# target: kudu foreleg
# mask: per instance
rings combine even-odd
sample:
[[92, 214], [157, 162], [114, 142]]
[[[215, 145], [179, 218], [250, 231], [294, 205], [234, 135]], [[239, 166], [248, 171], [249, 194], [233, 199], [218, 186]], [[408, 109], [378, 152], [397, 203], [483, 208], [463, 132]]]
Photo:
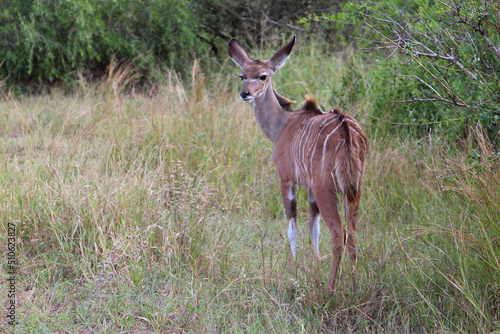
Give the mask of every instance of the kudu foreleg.
[[355, 290], [357, 289], [355, 273], [357, 257], [357, 247], [356, 226], [358, 218], [359, 208], [359, 201], [350, 201], [345, 199], [346, 204], [345, 206], [347, 225], [348, 232], [346, 236], [347, 240], [346, 241], [349, 256], [352, 262], [352, 273], [353, 289]]
[[290, 264], [292, 272], [296, 276], [295, 262], [296, 254], [297, 229], [296, 216], [296, 204], [295, 189], [294, 185], [287, 182], [281, 182], [281, 192], [286, 214], [288, 225], [287, 232], [290, 248]]
[[321, 266], [321, 261], [319, 251], [320, 222], [320, 214], [319, 209], [314, 196], [310, 188], [308, 192], [309, 202], [309, 218], [308, 225], [312, 244], [313, 248], [313, 253], [315, 258], [316, 268], [315, 272], [317, 281], [322, 281], [320, 280]]
[[313, 252], [318, 263], [320, 259], [319, 256], [319, 246], [320, 224], [320, 212], [313, 194], [310, 188], [308, 192], [309, 202], [309, 223], [308, 221], [309, 230], [313, 247]]

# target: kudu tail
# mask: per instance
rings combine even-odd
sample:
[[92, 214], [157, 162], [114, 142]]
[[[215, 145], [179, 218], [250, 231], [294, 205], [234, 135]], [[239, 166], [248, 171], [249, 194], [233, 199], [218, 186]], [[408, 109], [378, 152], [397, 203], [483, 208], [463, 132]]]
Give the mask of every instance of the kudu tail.
[[343, 195], [351, 202], [359, 202], [360, 196], [362, 177], [364, 165], [364, 156], [366, 147], [363, 147], [364, 138], [361, 138], [362, 134], [354, 129], [352, 123], [345, 120], [351, 117], [338, 110], [333, 111], [337, 112], [342, 121], [342, 140], [338, 143], [334, 166], [336, 181]]

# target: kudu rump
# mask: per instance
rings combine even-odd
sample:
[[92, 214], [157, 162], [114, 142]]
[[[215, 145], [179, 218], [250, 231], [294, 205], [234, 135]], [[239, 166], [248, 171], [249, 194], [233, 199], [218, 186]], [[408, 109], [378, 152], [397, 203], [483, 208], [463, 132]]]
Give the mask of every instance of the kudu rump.
[[[330, 231], [333, 255], [327, 290], [333, 291], [338, 267], [345, 242], [354, 265], [356, 260], [356, 222], [358, 218], [362, 180], [367, 152], [367, 140], [361, 128], [353, 117], [336, 109], [326, 113], [322, 112], [313, 98], [307, 98], [302, 110], [290, 112], [291, 101], [275, 92], [271, 80], [276, 71], [284, 65], [296, 41], [295, 35], [292, 40], [283, 47], [273, 56], [266, 61], [251, 60], [242, 46], [236, 39], [230, 39], [228, 46], [229, 55], [242, 70], [243, 89], [240, 95], [244, 102], [253, 102], [255, 117], [263, 132], [274, 144], [273, 159], [281, 181], [281, 191], [288, 223], [288, 235], [291, 251], [291, 267], [295, 274], [295, 265], [297, 230], [295, 185], [307, 187], [309, 198], [309, 229], [316, 258], [319, 264], [319, 247], [318, 243], [320, 231], [319, 218], [320, 212]], [[346, 235], [339, 215], [337, 193], [343, 197], [348, 231]]]

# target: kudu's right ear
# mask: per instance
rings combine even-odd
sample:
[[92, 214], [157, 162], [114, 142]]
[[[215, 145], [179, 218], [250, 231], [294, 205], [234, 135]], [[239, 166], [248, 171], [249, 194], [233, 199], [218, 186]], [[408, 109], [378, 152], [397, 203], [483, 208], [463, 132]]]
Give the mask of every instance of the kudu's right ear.
[[235, 39], [231, 39], [228, 44], [228, 51], [230, 56], [235, 63], [242, 68], [245, 64], [246, 63], [250, 61], [250, 59], [247, 54], [242, 45]]
[[294, 35], [291, 41], [289, 42], [279, 50], [275, 53], [275, 55], [270, 58], [268, 62], [272, 69], [275, 71], [282, 67], [285, 63], [289, 55], [292, 50], [297, 39], [298, 38]]

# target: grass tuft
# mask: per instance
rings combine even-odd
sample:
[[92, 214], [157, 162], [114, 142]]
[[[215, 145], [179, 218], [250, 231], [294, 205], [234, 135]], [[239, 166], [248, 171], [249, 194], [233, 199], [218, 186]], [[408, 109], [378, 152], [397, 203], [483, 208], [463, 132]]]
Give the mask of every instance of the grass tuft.
[[[0, 160], [0, 242], [6, 245], [7, 222], [16, 224], [16, 253], [19, 264], [17, 278], [17, 332], [208, 332], [212, 333], [233, 332], [255, 333], [270, 332], [441, 332], [445, 333], [492, 332], [499, 329], [500, 299], [500, 190], [498, 161], [487, 162], [493, 151], [478, 129], [471, 129], [471, 140], [460, 149], [436, 144], [432, 137], [415, 142], [390, 138], [365, 124], [371, 142], [360, 215], [357, 273], [358, 291], [352, 291], [350, 262], [344, 256], [335, 294], [327, 294], [324, 288], [329, 270], [330, 245], [328, 233], [323, 233], [320, 240], [321, 268], [315, 266], [307, 230], [307, 193], [299, 192], [298, 278], [291, 282], [284, 218], [276, 173], [271, 160], [272, 147], [257, 127], [251, 108], [237, 99], [236, 68], [229, 63], [221, 65], [220, 73], [205, 73], [199, 63], [194, 63], [190, 80], [184, 82], [172, 71], [149, 93], [134, 91], [134, 69], [128, 66], [110, 68], [108, 77], [96, 84], [83, 83], [73, 95], [55, 90], [51, 94], [16, 98], [6, 93], [0, 103], [0, 145], [4, 159]], [[297, 101], [312, 90], [325, 110], [332, 90], [339, 91], [348, 56], [319, 61], [327, 57], [307, 50], [298, 52], [276, 78], [277, 90]], [[366, 96], [359, 96], [357, 118], [364, 124], [371, 111], [373, 93], [367, 84]], [[470, 169], [470, 157], [480, 160], [477, 167]], [[11, 330], [5, 319], [0, 325], [1, 330]], [[3, 269], [0, 277], [5, 280], [8, 273]]]

